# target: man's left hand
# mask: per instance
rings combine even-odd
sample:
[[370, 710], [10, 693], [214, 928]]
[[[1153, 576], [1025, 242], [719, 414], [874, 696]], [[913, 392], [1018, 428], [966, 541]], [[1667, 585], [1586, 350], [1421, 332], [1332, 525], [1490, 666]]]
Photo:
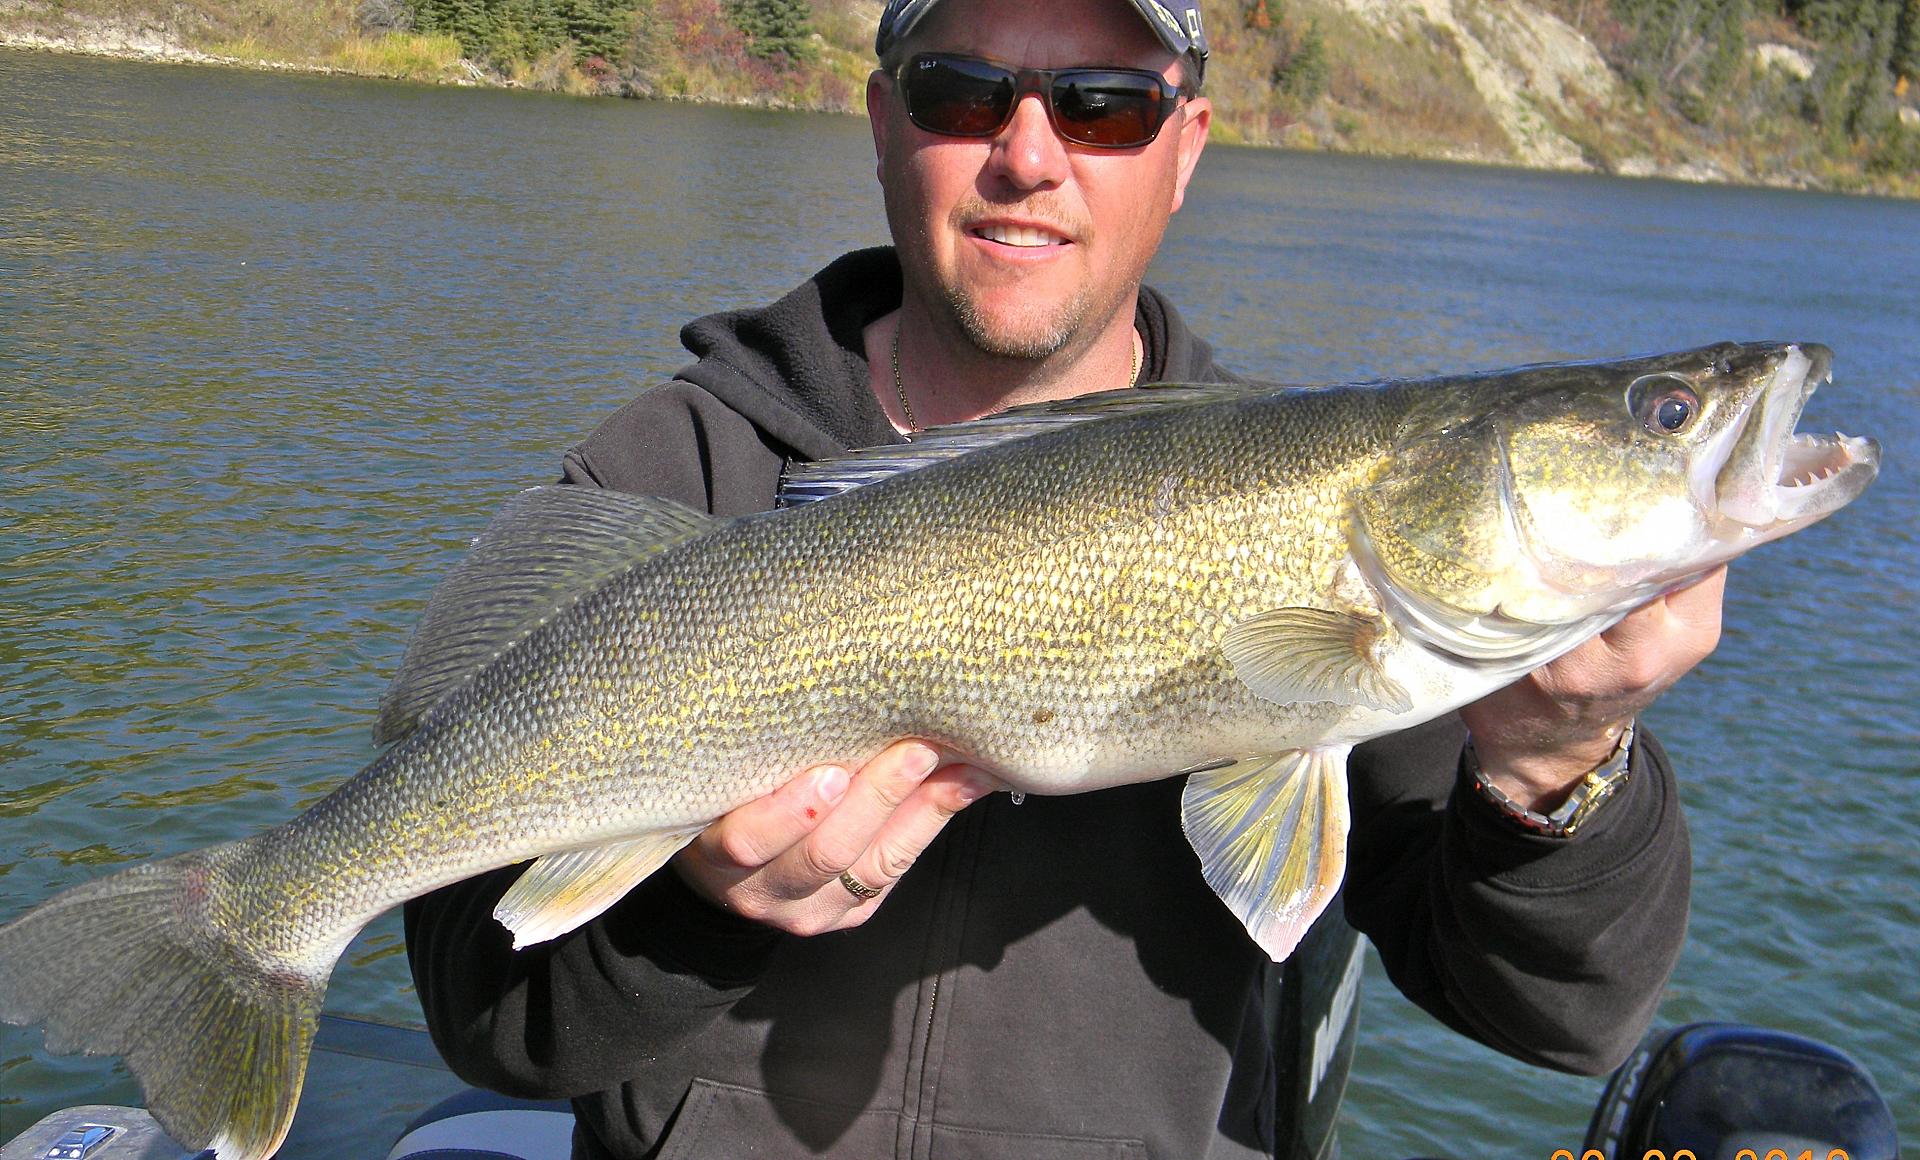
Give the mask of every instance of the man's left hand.
[[1603, 633], [1510, 686], [1460, 710], [1471, 733], [1484, 776], [1523, 807], [1545, 813], [1557, 807], [1588, 772], [1607, 759], [1625, 726], [1664, 691], [1711, 653], [1719, 641], [1726, 571], [1723, 565], [1693, 584], [1646, 604]]

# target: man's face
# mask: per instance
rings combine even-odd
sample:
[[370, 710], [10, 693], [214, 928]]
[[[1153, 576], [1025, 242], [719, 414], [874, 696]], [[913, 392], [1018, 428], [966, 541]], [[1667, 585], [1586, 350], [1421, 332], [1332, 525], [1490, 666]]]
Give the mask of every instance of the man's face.
[[[1183, 102], [1149, 144], [1135, 149], [1099, 149], [1068, 143], [1055, 134], [1040, 96], [1024, 95], [1007, 125], [993, 138], [957, 138], [928, 133], [911, 123], [893, 81], [878, 73], [868, 87], [869, 108], [888, 216], [910, 294], [960, 328], [979, 350], [1007, 357], [1042, 359], [1078, 338], [1091, 342], [1129, 302], [1175, 211], [1205, 141], [1211, 106], [1202, 97]], [[1108, 66], [1150, 69], [1179, 81], [1181, 66], [1124, 0], [946, 0], [910, 37], [910, 52], [947, 52], [982, 58], [1013, 68]]]

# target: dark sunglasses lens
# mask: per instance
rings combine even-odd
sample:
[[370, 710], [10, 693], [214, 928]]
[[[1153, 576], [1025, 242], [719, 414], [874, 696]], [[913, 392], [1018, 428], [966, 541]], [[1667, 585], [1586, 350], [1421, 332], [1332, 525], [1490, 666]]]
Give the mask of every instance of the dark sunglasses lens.
[[1014, 78], [1007, 70], [982, 62], [940, 57], [918, 57], [908, 62], [901, 79], [909, 118], [929, 132], [960, 136], [988, 136], [997, 132], [1007, 121], [1014, 97]]
[[1076, 71], [1056, 77], [1051, 94], [1056, 126], [1063, 137], [1084, 144], [1108, 147], [1142, 146], [1154, 138], [1165, 118], [1162, 91], [1158, 82], [1146, 76], [1116, 72]]

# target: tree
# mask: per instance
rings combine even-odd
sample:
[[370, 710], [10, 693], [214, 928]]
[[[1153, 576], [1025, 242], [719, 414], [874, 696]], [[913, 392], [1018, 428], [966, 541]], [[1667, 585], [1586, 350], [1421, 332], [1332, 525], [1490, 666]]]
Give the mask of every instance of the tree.
[[493, 43], [493, 22], [484, 0], [417, 0], [414, 9], [414, 26], [424, 32], [449, 34], [459, 42], [463, 53], [470, 57], [485, 57]]
[[1324, 38], [1316, 20], [1311, 20], [1286, 59], [1274, 69], [1273, 81], [1286, 95], [1302, 107], [1310, 105], [1326, 92], [1330, 76], [1330, 68]]
[[805, 0], [727, 0], [726, 8], [730, 21], [748, 37], [748, 52], [763, 59], [780, 55], [796, 61], [810, 58], [813, 51], [810, 4]]
[[414, 0], [413, 25], [421, 31], [454, 35], [466, 56], [481, 59], [534, 59], [571, 43], [576, 59], [596, 55], [617, 62], [625, 55], [637, 9], [644, 0]]
[[1901, 6], [1897, 23], [1897, 35], [1892, 65], [1896, 75], [1904, 80], [1920, 80], [1920, 0], [1908, 0]]
[[636, 4], [632, 0], [622, 3], [605, 0], [559, 0], [558, 9], [570, 38], [575, 44], [580, 57], [598, 56], [613, 61], [621, 59], [632, 36]]
[[1896, 41], [1907, 0], [1800, 0], [1789, 7], [1805, 30], [1821, 42], [1819, 65], [1808, 98], [1808, 112], [1826, 132], [1858, 141], [1883, 130], [1893, 118], [1892, 96], [1896, 69]]

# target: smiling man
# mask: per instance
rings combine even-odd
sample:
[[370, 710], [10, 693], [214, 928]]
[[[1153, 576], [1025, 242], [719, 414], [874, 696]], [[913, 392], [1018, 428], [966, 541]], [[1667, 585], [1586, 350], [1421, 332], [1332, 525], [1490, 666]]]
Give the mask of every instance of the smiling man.
[[[1351, 1042], [1354, 926], [1370, 935], [1396, 985], [1447, 1024], [1522, 1059], [1571, 1070], [1602, 1071], [1628, 1052], [1650, 1016], [1684, 935], [1689, 854], [1670, 769], [1633, 715], [1711, 650], [1718, 636], [1719, 578], [1638, 611], [1600, 639], [1455, 717], [1355, 750], [1347, 892], [1285, 965], [1271, 965], [1207, 887], [1179, 828], [1179, 779], [1017, 804], [955, 756], [908, 738], [861, 766], [817, 768], [725, 817], [606, 914], [566, 937], [515, 955], [491, 908], [518, 871], [509, 867], [408, 906], [409, 951], [435, 1040], [460, 1075], [507, 1092], [574, 1099], [576, 1155], [590, 1157], [1314, 1157], [1327, 1155]], [[1205, 148], [1212, 108], [1200, 91], [1207, 48], [1197, 12], [1140, 0], [895, 0], [882, 15], [867, 100], [894, 248], [847, 255], [771, 306], [698, 319], [682, 335], [698, 361], [622, 410], [565, 456], [568, 482], [666, 496], [724, 516], [771, 508], [785, 467], [1025, 403], [1163, 381], [1228, 379], [1168, 300], [1140, 282]]]
[[[893, 391], [897, 425], [952, 422], [1020, 403], [1131, 385], [1144, 353], [1134, 325], [1140, 281], [1184, 192], [1206, 141], [1212, 106], [1196, 94], [1199, 57], [1177, 59], [1138, 16], [1113, 20], [1110, 0], [1051, 5], [1042, 20], [1017, 0], [982, 0], [975, 4], [906, 5], [881, 36], [882, 69], [869, 84], [869, 106], [887, 212], [905, 281], [902, 304], [867, 328], [869, 350], [897, 340], [904, 391]], [[1100, 69], [1047, 75], [1092, 65]], [[1015, 62], [1031, 73], [1008, 73]]]

